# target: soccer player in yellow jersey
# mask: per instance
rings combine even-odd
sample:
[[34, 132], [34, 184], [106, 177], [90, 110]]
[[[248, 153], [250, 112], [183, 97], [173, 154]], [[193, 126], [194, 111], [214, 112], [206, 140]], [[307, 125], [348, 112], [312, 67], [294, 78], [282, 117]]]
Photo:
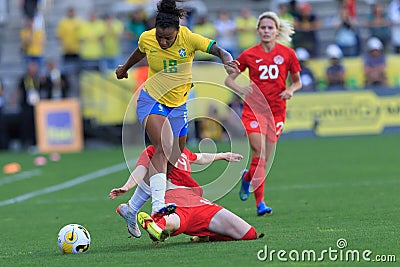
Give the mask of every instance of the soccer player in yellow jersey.
[[137, 109], [138, 118], [146, 131], [151, 143], [155, 148], [155, 153], [151, 160], [149, 169], [150, 185], [152, 196], [152, 213], [161, 215], [173, 212], [175, 208], [173, 204], [165, 205], [165, 196], [167, 165], [169, 170], [175, 164], [185, 146], [188, 128], [186, 102], [189, 91], [192, 86], [192, 77], [191, 68], [194, 55], [197, 50], [207, 52], [220, 58], [228, 73], [232, 73], [238, 69], [229, 53], [217, 45], [215, 41], [193, 33], [188, 28], [179, 25], [180, 19], [184, 17], [186, 11], [177, 8], [175, 0], [162, 0], [157, 5], [158, 11], [155, 24], [155, 28], [145, 32], [139, 37], [138, 46], [123, 65], [118, 66], [115, 73], [118, 79], [127, 78], [129, 69], [145, 57], [147, 57], [149, 67], [148, 78], [138, 98]]

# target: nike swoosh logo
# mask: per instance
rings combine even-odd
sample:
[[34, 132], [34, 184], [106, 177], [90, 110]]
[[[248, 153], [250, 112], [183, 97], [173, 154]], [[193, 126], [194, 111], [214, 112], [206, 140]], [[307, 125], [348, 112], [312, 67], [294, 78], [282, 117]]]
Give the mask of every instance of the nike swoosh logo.
[[258, 59], [254, 62], [259, 63], [264, 60], [262, 59]]
[[75, 240], [74, 239], [74, 228], [70, 238], [67, 238], [71, 241]]

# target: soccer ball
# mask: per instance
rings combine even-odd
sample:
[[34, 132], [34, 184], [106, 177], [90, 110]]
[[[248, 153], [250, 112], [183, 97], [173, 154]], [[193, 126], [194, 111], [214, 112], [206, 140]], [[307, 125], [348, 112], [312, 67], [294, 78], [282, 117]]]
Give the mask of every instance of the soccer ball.
[[88, 230], [84, 227], [78, 224], [68, 224], [61, 229], [58, 234], [58, 246], [60, 250], [63, 254], [74, 254], [85, 253], [89, 248], [91, 239]]

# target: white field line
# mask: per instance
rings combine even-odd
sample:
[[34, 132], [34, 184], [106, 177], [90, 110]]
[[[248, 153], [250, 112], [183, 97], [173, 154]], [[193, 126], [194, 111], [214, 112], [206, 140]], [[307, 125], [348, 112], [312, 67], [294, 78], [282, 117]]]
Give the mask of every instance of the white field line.
[[0, 186], [22, 180], [31, 178], [35, 176], [40, 176], [42, 173], [43, 172], [39, 169], [31, 169], [33, 170], [24, 171], [16, 174], [10, 175], [0, 178]]
[[63, 183], [52, 186], [35, 191], [28, 193], [9, 199], [0, 202], [0, 207], [24, 201], [31, 198], [41, 195], [54, 192], [75, 186], [76, 185], [92, 180], [114, 173], [123, 170], [127, 168], [126, 162], [123, 162], [91, 173], [81, 176]]

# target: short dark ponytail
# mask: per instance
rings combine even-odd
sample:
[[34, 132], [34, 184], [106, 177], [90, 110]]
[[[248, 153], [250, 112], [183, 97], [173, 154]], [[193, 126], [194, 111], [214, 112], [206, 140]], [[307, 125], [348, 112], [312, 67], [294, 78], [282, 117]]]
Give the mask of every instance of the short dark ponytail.
[[183, 9], [178, 8], [176, 5], [176, 1], [174, 0], [161, 0], [157, 5], [158, 12], [156, 18], [155, 26], [163, 29], [167, 28], [172, 27], [179, 29], [179, 23], [180, 19], [184, 18], [187, 12]]

